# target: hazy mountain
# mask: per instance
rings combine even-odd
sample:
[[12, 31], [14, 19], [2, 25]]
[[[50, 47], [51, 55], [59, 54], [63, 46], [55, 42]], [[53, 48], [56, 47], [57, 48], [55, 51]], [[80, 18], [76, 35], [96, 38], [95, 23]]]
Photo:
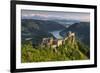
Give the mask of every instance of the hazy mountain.
[[57, 22], [67, 28], [71, 25], [75, 23], [79, 23], [81, 21], [75, 20], [71, 20], [59, 19], [54, 19], [53, 21]]
[[42, 20], [28, 19], [23, 19], [22, 22], [23, 23], [27, 24], [27, 26], [30, 26], [34, 28], [35, 29], [43, 31], [50, 31], [48, 32], [52, 31], [57, 30], [65, 29], [65, 27], [58, 23], [53, 21], [47, 20]]
[[25, 40], [30, 40], [30, 38], [33, 42], [38, 43], [43, 39], [41, 38], [48, 37], [52, 37], [54, 36], [50, 33], [48, 32], [58, 30], [65, 29], [65, 27], [56, 22], [47, 20], [40, 20], [26, 19], [22, 19], [21, 25], [22, 25], [21, 29], [22, 33], [21, 35], [22, 37], [22, 41]]
[[79, 20], [72, 19], [70, 20], [71, 19], [62, 18], [54, 16], [53, 17], [51, 16], [38, 15], [33, 15], [35, 16], [22, 16], [22, 19], [29, 19], [38, 20], [42, 20], [53, 21], [58, 23], [59, 22], [66, 23], [71, 22], [72, 23], [79, 22]]

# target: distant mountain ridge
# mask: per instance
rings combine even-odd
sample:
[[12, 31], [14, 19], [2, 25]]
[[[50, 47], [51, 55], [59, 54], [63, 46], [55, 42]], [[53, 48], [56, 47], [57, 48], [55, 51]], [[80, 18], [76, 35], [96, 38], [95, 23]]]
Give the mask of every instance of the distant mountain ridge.
[[68, 19], [59, 17], [51, 16], [39, 15], [35, 15], [29, 16], [31, 15], [27, 16], [22, 16], [21, 19], [27, 19], [40, 20], [45, 20], [58, 21], [64, 21], [62, 22], [67, 21], [74, 21], [75, 22], [80, 20], [70, 19]]
[[43, 37], [55, 37], [50, 33], [48, 32], [58, 30], [65, 29], [65, 27], [56, 22], [47, 20], [41, 20], [27, 19], [22, 19], [21, 22], [21, 31], [22, 33], [21, 34], [22, 40], [25, 40], [29, 38], [32, 39], [33, 42], [38, 43], [40, 42]]
[[53, 21], [47, 20], [42, 20], [28, 19], [22, 19], [22, 23], [29, 24], [28, 26], [30, 26], [30, 25], [36, 29], [43, 31], [50, 31], [48, 32], [52, 31], [57, 30], [65, 29], [65, 27], [58, 23]]

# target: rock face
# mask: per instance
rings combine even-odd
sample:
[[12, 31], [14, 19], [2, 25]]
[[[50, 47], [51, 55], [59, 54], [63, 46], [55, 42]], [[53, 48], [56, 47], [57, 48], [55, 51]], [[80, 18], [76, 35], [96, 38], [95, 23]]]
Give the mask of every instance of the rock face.
[[64, 43], [68, 40], [70, 40], [70, 43], [74, 43], [75, 41], [75, 33], [74, 33], [70, 31], [69, 31], [65, 38], [64, 39]]

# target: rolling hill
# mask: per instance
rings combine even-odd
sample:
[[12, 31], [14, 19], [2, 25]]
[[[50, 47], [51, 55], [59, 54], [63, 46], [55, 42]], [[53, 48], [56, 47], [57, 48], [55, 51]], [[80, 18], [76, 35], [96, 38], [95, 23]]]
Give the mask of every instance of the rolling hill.
[[52, 37], [54, 36], [50, 33], [49, 32], [51, 31], [65, 29], [65, 27], [56, 22], [47, 20], [43, 20], [29, 19], [22, 19], [21, 24], [21, 35], [22, 41], [29, 40], [30, 38], [33, 42], [34, 43], [39, 43], [42, 39], [44, 37]]

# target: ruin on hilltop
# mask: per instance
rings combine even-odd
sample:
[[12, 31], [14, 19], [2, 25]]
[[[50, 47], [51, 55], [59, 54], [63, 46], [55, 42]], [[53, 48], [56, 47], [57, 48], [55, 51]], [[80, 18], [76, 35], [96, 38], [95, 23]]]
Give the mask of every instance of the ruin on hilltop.
[[70, 39], [70, 43], [74, 43], [75, 39], [75, 33], [74, 33], [70, 31], [69, 31], [66, 36], [65, 38], [61, 39], [55, 39], [51, 37], [50, 39], [50, 37], [46, 38], [43, 38], [41, 44], [43, 46], [49, 46], [47, 47], [51, 46], [53, 48], [59, 47], [61, 45], [65, 44], [65, 42], [69, 39]]

